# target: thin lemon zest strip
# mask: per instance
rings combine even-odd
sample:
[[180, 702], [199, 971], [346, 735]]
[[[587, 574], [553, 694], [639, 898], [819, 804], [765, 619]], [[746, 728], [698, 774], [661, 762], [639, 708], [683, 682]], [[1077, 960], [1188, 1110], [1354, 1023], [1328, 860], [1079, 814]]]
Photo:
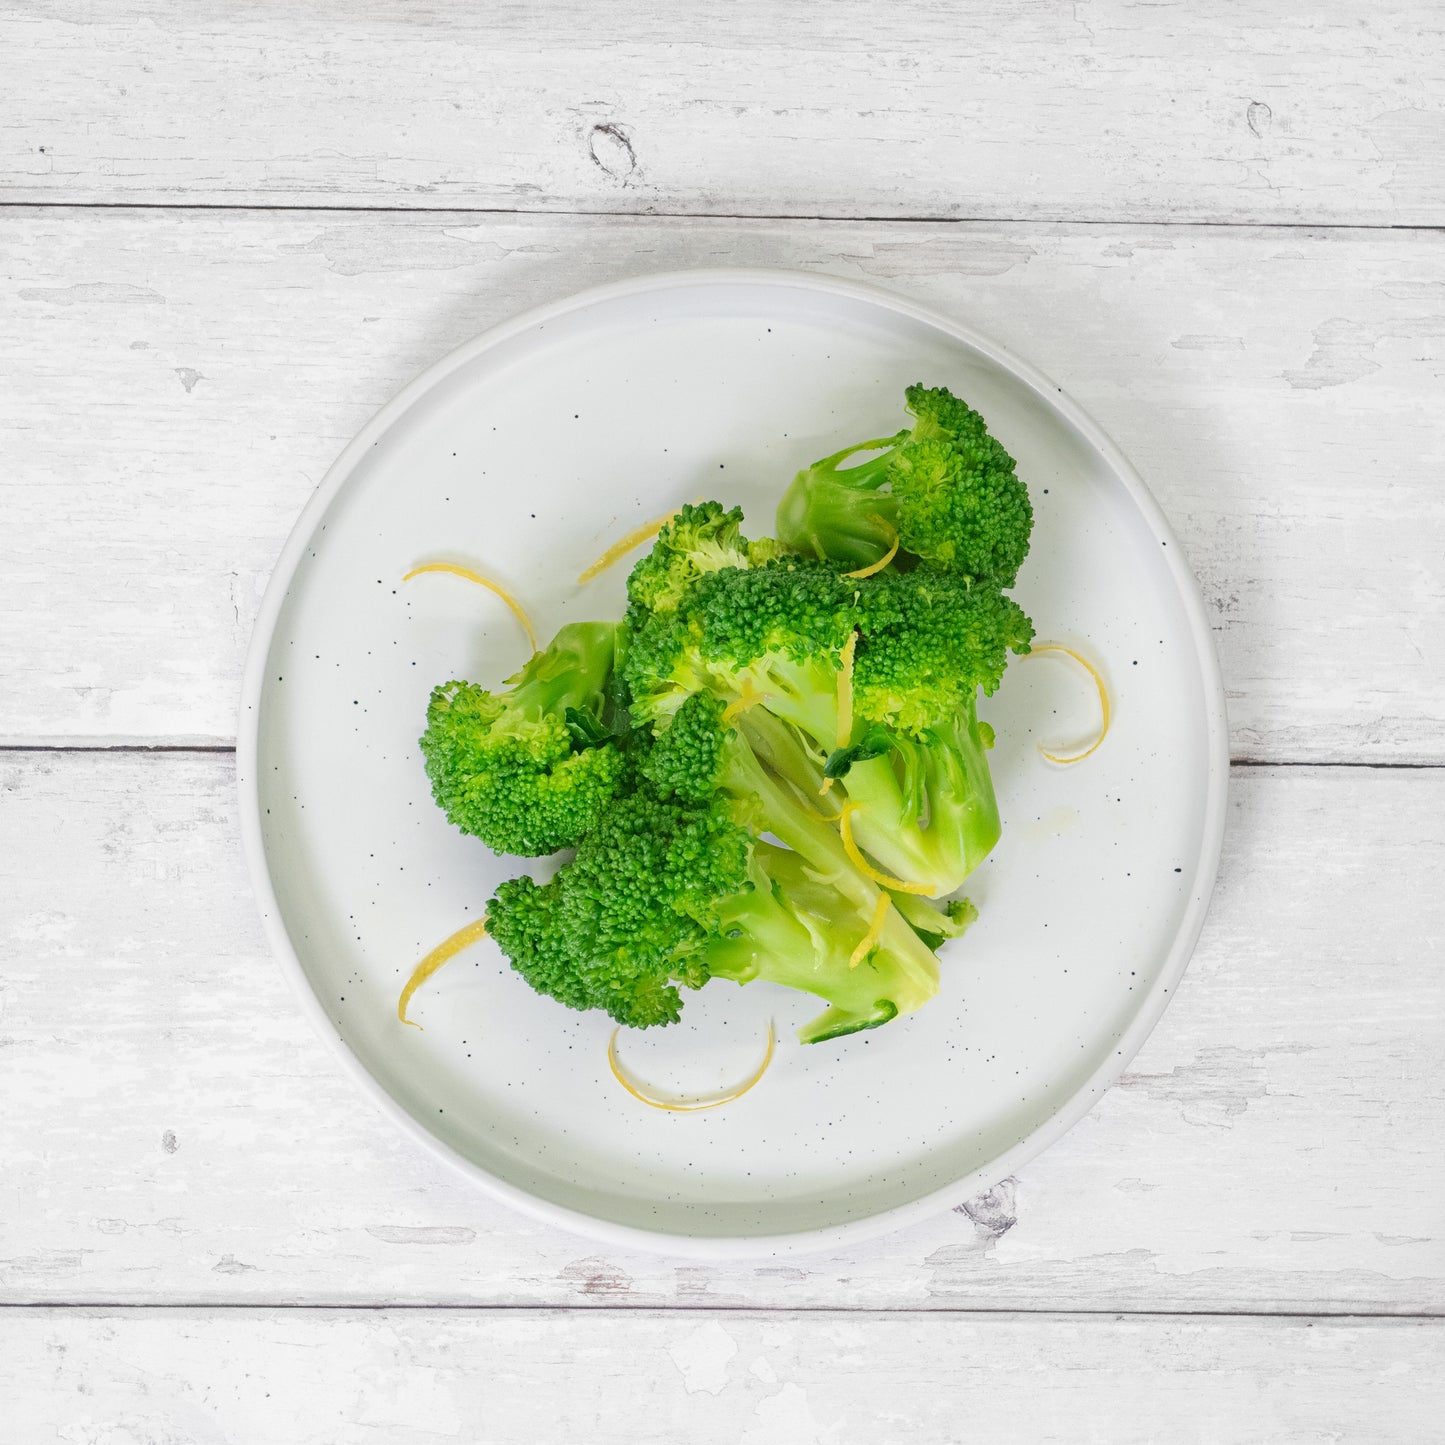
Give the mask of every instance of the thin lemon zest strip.
[[1069, 756], [1063, 756], [1052, 752], [1042, 743], [1038, 744], [1038, 751], [1049, 761], [1062, 765], [1070, 765], [1082, 761], [1091, 755], [1100, 747], [1110, 729], [1111, 715], [1110, 699], [1107, 687], [1100, 673], [1093, 664], [1076, 650], [1059, 643], [1042, 643], [1033, 645], [1025, 657], [1031, 657], [1046, 654], [1062, 654], [1077, 662], [1091, 677], [1097, 689], [1101, 707], [1102, 719], [1100, 730], [1092, 744], [1082, 751]]
[[863, 580], [880, 572], [890, 564], [898, 552], [900, 544], [899, 533], [890, 527], [893, 537], [892, 543], [886, 554], [878, 561], [861, 569], [842, 574], [847, 579]]
[[828, 794], [833, 783], [834, 779], [830, 777], [825, 777], [822, 784], [819, 789], [819, 796]]
[[611, 546], [590, 566], [579, 575], [577, 580], [579, 585], [588, 583], [607, 570], [634, 548], [657, 535], [661, 530], [681, 510], [676, 508], [631, 531]]
[[854, 659], [858, 634], [853, 631], [841, 650], [837, 689], [838, 713], [836, 743], [837, 748], [844, 748], [848, 746], [851, 736], [853, 721], [853, 685]]
[[731, 724], [735, 718], [745, 711], [767, 700], [768, 694], [756, 690], [751, 678], [745, 676], [742, 684], [741, 695], [726, 706], [722, 714], [722, 723]]
[[451, 563], [438, 562], [419, 565], [403, 575], [403, 583], [425, 573], [444, 573], [457, 576], [482, 586], [496, 595], [506, 604], [526, 632], [533, 651], [537, 651], [536, 635], [527, 613], [514, 596], [498, 583], [469, 568]]
[[667, 1098], [647, 1092], [645, 1085], [629, 1076], [618, 1058], [616, 1046], [620, 1028], [614, 1029], [608, 1043], [607, 1056], [610, 1069], [615, 1079], [630, 1095], [648, 1106], [670, 1112], [694, 1112], [715, 1108], [735, 1100], [753, 1088], [761, 1079], [770, 1065], [775, 1051], [776, 1037], [774, 1026], [769, 1022], [766, 1051], [760, 1065], [741, 1083], [713, 1094]]
[[854, 968], [865, 959], [875, 946], [881, 936], [891, 901], [885, 892], [879, 898], [870, 927], [851, 955], [849, 961], [850, 969]]
[[932, 896], [928, 885], [897, 879], [883, 873], [870, 864], [858, 847], [854, 838], [850, 819], [852, 813], [859, 810], [860, 805], [850, 801], [844, 805], [836, 821], [840, 829], [840, 835], [846, 854], [857, 869], [877, 884], [893, 891], [926, 896]]
[[398, 999], [397, 1012], [400, 1023], [422, 1030], [423, 1026], [409, 1019], [406, 1015], [408, 1004], [417, 990], [454, 956], [475, 942], [486, 937], [487, 920], [485, 916], [464, 926], [427, 954], [415, 968], [404, 986]]

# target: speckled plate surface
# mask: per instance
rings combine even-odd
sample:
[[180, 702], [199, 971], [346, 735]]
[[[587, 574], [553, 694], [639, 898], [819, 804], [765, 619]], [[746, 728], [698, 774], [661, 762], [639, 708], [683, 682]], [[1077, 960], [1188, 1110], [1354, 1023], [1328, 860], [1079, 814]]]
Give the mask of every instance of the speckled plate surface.
[[[1167, 1004], [1201, 926], [1220, 847], [1228, 764], [1222, 692], [1205, 613], [1176, 542], [1135, 472], [1099, 430], [1049, 381], [965, 327], [884, 292], [822, 277], [766, 272], [701, 272], [636, 279], [531, 312], [465, 345], [414, 382], [368, 425], [333, 466], [289, 540], [262, 608], [246, 677], [238, 754], [247, 851], [268, 933], [306, 1008], [364, 1087], [399, 1124], [516, 1206], [599, 1237], [696, 1256], [758, 1255], [834, 1245], [952, 1205], [1010, 1172], [1074, 1124], [1123, 1069]], [[751, 533], [770, 533], [774, 503], [796, 468], [850, 440], [896, 429], [905, 383], [947, 384], [977, 406], [1018, 461], [1037, 508], [1033, 549], [1015, 592], [1044, 637], [1084, 646], [1102, 665], [1115, 699], [1115, 723], [1102, 749], [1072, 769], [1045, 763], [1035, 745], [1087, 735], [1096, 706], [1088, 683], [1054, 660], [1017, 662], [983, 712], [999, 732], [993, 765], [1005, 832], [971, 885], [981, 921], [942, 953], [942, 992], [922, 1013], [872, 1032], [805, 1049], [790, 1035], [818, 1006], [782, 989], [716, 983], [688, 1001], [682, 1026], [623, 1036], [627, 1064], [660, 1086], [703, 1091], [749, 1071], [771, 1018], [782, 1040], [772, 1070], [744, 1099], [710, 1112], [671, 1115], [641, 1106], [611, 1079], [605, 1055], [610, 1024], [533, 995], [489, 940], [450, 963], [415, 1001], [423, 1033], [397, 1023], [395, 996], [419, 956], [481, 911], [496, 881], [523, 868], [453, 831], [431, 802], [416, 743], [431, 685], [458, 675], [496, 683], [524, 661], [528, 648], [509, 612], [487, 593], [447, 576], [399, 579], [421, 560], [461, 561], [497, 577], [526, 602], [544, 638], [565, 620], [619, 613], [627, 564], [584, 588], [572, 581], [614, 538], [673, 505], [708, 494], [744, 504]]]

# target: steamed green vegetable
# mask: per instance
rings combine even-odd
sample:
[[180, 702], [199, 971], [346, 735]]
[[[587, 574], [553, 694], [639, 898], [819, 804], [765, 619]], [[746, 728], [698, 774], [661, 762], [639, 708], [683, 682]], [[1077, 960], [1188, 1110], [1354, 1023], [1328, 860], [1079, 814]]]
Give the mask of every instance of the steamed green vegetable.
[[[976, 714], [977, 697], [997, 689], [1010, 655], [1029, 650], [1030, 621], [1007, 594], [1027, 553], [1033, 512], [1012, 460], [975, 412], [942, 388], [907, 390], [914, 425], [889, 438], [863, 442], [800, 472], [780, 504], [777, 540], [744, 538], [741, 510], [710, 501], [680, 509], [631, 572], [623, 622], [570, 624], [497, 694], [455, 681], [435, 690], [422, 746], [436, 799], [453, 822], [498, 852], [534, 855], [575, 848], [546, 883], [524, 876], [503, 883], [488, 904], [489, 929], [521, 976], [538, 992], [639, 1028], [676, 1021], [689, 991], [716, 979], [773, 982], [816, 995], [827, 1007], [800, 1034], [810, 1043], [877, 1026], [922, 1007], [940, 985], [936, 950], [977, 916], [956, 892], [997, 842], [1000, 824], [987, 758], [993, 735]], [[879, 453], [850, 468], [840, 464], [859, 449]]]

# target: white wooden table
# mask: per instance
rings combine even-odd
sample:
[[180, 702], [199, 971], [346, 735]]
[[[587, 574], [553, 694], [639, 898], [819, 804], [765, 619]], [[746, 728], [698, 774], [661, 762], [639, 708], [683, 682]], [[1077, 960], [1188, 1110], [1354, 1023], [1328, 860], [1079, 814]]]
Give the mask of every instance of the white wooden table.
[[[1432, 1], [861, 0], [466, 4], [19, 0], [0, 11], [0, 872], [0, 1439], [82, 1445], [472, 1441], [916, 1445], [966, 1440], [1425, 1441], [1445, 1420], [1445, 886], [1445, 11]], [[1179, 529], [1213, 612], [1233, 716], [1231, 824], [1214, 908], [1182, 991], [1126, 1078], [1060, 1146], [956, 1212], [844, 1255], [718, 1267], [606, 1251], [500, 1208], [397, 1134], [351, 1091], [298, 1014], [261, 940], [239, 854], [231, 752], [239, 670], [259, 592], [296, 513], [345, 439], [423, 364], [520, 307], [644, 269], [758, 263], [869, 278], [968, 319], [1057, 377], [1124, 446]]]

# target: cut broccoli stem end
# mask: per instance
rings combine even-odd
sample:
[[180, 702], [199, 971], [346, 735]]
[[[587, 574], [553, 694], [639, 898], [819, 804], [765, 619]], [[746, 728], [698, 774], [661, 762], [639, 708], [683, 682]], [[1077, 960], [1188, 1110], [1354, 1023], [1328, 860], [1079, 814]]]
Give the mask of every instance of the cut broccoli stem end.
[[799, 1042], [806, 1044], [821, 1043], [879, 1027], [897, 1017], [899, 1011], [892, 1001], [886, 998], [877, 1000], [871, 1013], [859, 1014], [832, 1006], [797, 1031]]
[[562, 717], [568, 708], [601, 713], [617, 656], [617, 623], [574, 623], [563, 627], [552, 641], [508, 681], [513, 685], [509, 699], [509, 709], [526, 716], [554, 715]]

